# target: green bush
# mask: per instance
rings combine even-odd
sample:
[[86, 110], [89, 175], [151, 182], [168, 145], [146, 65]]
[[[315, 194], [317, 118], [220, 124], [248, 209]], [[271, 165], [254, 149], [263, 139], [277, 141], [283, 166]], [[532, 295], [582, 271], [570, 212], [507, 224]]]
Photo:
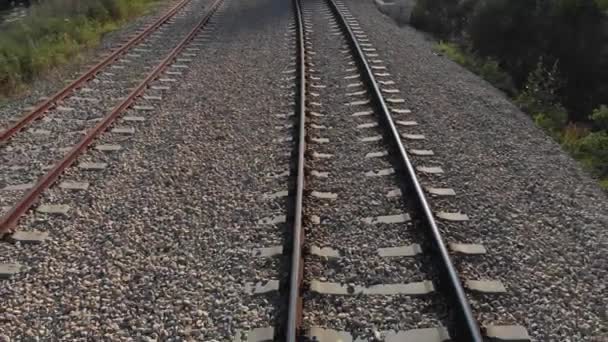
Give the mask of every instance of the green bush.
[[464, 51], [455, 44], [447, 42], [442, 41], [437, 44], [436, 49], [438, 51], [457, 63], [464, 66], [468, 68], [472, 67], [472, 63], [470, 57], [464, 53]]
[[53, 67], [66, 63], [77, 56], [85, 48], [97, 45], [103, 34], [117, 27], [117, 25], [140, 13], [155, 0], [46, 0], [40, 3], [32, 5], [28, 14], [22, 21], [8, 24], [4, 26], [0, 35], [0, 95], [6, 96], [17, 92], [39, 75]]
[[[599, 177], [601, 186], [608, 191], [608, 130], [604, 128], [591, 132], [587, 127], [570, 124], [564, 131], [562, 135], [562, 145], [568, 151], [596, 176]], [[593, 112], [592, 118], [595, 123], [607, 124], [608, 112], [606, 106], [602, 106]]]
[[563, 107], [556, 106], [551, 108], [547, 108], [545, 111], [532, 114], [535, 122], [537, 125], [546, 130], [549, 134], [558, 139], [559, 138], [563, 128], [567, 125], [567, 113]]
[[528, 76], [527, 81], [520, 95], [516, 98], [516, 102], [526, 111], [531, 114], [546, 112], [552, 112], [554, 108], [559, 106], [559, 98], [557, 93], [560, 87], [561, 82], [559, 78], [558, 69], [558, 63], [556, 62], [552, 65], [551, 69], [547, 68], [542, 57], [538, 61], [536, 67]]
[[598, 132], [594, 132], [587, 135], [578, 142], [575, 152], [575, 156], [579, 159], [590, 169], [597, 175], [604, 178], [608, 175], [608, 132], [604, 131], [600, 131]]
[[486, 58], [478, 67], [479, 73], [481, 76], [496, 87], [506, 92], [511, 95], [515, 93], [515, 89], [511, 78], [508, 73], [504, 71], [496, 60], [490, 58]]
[[591, 114], [591, 119], [594, 124], [598, 129], [599, 130], [608, 130], [608, 106], [604, 105], [600, 106], [600, 107], [593, 111], [592, 116]]
[[557, 93], [561, 82], [558, 75], [558, 62], [554, 63], [550, 69], [545, 66], [542, 58], [540, 58], [534, 71], [529, 74], [524, 90], [516, 97], [516, 103], [524, 110], [532, 116], [536, 124], [544, 129], [551, 135], [557, 139], [559, 139], [562, 131], [568, 122], [568, 114], [566, 110], [560, 103]]
[[573, 153], [577, 151], [579, 141], [590, 133], [589, 128], [583, 125], [579, 125], [574, 123], [569, 123], [564, 129], [562, 133], [561, 138], [562, 146], [568, 151]]

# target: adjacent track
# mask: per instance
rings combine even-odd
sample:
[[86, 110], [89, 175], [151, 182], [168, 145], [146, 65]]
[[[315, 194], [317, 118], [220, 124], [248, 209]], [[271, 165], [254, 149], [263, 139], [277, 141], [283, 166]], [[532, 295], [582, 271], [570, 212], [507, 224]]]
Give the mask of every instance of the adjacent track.
[[169, 20], [191, 0], [182, 0], [164, 15], [127, 42], [111, 53], [101, 61], [92, 67], [58, 92], [48, 98], [22, 117], [11, 126], [2, 132], [0, 132], [0, 144], [4, 143], [18, 132], [24, 128], [33, 121], [41, 117], [48, 110], [64, 99], [92, 78], [103, 69], [155, 31]]
[[[6, 233], [15, 227], [20, 219], [36, 202], [39, 196], [55, 182], [59, 177], [91, 144], [100, 135], [126, 110], [138, 99], [147, 88], [150, 83], [158, 78], [161, 73], [165, 70], [186, 47], [197, 34], [202, 27], [206, 24], [224, 0], [215, 0], [207, 12], [194, 27], [161, 62], [154, 67], [140, 83], [97, 124], [91, 129], [86, 134], [78, 143], [69, 150], [62, 159], [58, 162], [36, 182], [34, 186], [16, 203], [0, 221], [0, 233]], [[187, 0], [180, 4], [182, 6], [190, 0]], [[75, 84], [71, 89], [79, 85]]]
[[[433, 258], [442, 269], [437, 272], [441, 277], [440, 282], [442, 293], [450, 302], [453, 323], [449, 328], [453, 339], [459, 341], [482, 341], [480, 329], [473, 315], [458, 274], [455, 268], [441, 233], [437, 226], [435, 217], [430, 207], [409, 156], [404, 147], [388, 106], [365, 55], [346, 19], [332, 0], [326, 0], [329, 6], [347, 40], [366, 88], [369, 92], [373, 107], [382, 119], [386, 137], [390, 137], [391, 151], [397, 151], [391, 156], [397, 160], [405, 172], [400, 175], [412, 191], [408, 195], [416, 203], [417, 214], [423, 222], [424, 227], [433, 247]], [[292, 233], [293, 237], [291, 245], [291, 270], [289, 288], [288, 313], [284, 341], [294, 342], [300, 339], [302, 320], [302, 287], [304, 264], [302, 248], [304, 244], [304, 230], [302, 226], [303, 211], [306, 204], [303, 203], [306, 142], [307, 63], [304, 38], [305, 38], [301, 0], [294, 0], [297, 29], [297, 81], [298, 85], [297, 98], [298, 137], [297, 160], [297, 187], [294, 200], [295, 209]]]

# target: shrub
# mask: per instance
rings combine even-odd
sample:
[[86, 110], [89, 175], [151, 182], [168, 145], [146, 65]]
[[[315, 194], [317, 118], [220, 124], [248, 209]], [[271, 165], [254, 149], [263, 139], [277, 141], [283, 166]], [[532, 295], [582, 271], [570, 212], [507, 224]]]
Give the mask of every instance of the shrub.
[[485, 79], [496, 87], [512, 95], [515, 93], [515, 88], [512, 81], [511, 77], [500, 67], [499, 63], [495, 60], [490, 58], [486, 58], [481, 64], [478, 68], [480, 75]]
[[547, 131], [551, 135], [558, 140], [561, 132], [567, 123], [567, 112], [563, 107], [559, 106], [548, 108], [544, 111], [532, 114], [536, 124]]
[[521, 88], [525, 85], [529, 73], [533, 71], [539, 58], [545, 55], [548, 66], [559, 60], [564, 81], [558, 90], [562, 99], [560, 102], [573, 114], [573, 118], [583, 121], [586, 117], [574, 117], [589, 112], [608, 96], [608, 89], [605, 85], [608, 80], [608, 55], [606, 54], [608, 25], [607, 15], [599, 9], [595, 0], [553, 0], [549, 1], [537, 0], [523, 1], [501, 0], [481, 0], [469, 16], [467, 38], [474, 52], [482, 56], [495, 58], [514, 80], [517, 87]]
[[591, 114], [591, 119], [593, 123], [598, 129], [599, 130], [608, 130], [608, 106], [604, 105], [600, 106], [600, 107], [593, 111], [592, 116]]
[[463, 50], [459, 48], [456, 44], [447, 42], [441, 41], [436, 46], [437, 51], [445, 55], [452, 60], [459, 64], [464, 66], [468, 68], [472, 66], [471, 58], [465, 54]]
[[481, 55], [493, 57], [500, 61], [511, 74], [519, 87], [524, 83], [527, 75], [542, 52], [542, 47], [537, 36], [541, 33], [541, 23], [536, 19], [537, 7], [536, 1], [484, 0], [478, 4], [470, 15], [467, 31], [472, 49]]
[[561, 131], [568, 122], [568, 113], [564, 107], [560, 104], [557, 92], [560, 86], [561, 82], [558, 75], [558, 64], [556, 61], [550, 69], [546, 67], [542, 58], [540, 58], [534, 71], [530, 73], [524, 89], [516, 99], [516, 103], [532, 116], [536, 124], [544, 129], [555, 138], [559, 139]]
[[608, 176], [608, 132], [604, 131], [590, 133], [579, 141], [577, 155], [583, 162], [589, 168], [596, 174], [601, 177], [605, 177]]
[[542, 56], [537, 63], [536, 67], [529, 75], [527, 81], [523, 90], [515, 101], [526, 111], [533, 114], [548, 111], [553, 111], [552, 108], [559, 102], [557, 92], [560, 86], [560, 82], [558, 74], [558, 62], [554, 63], [551, 69], [546, 68]]

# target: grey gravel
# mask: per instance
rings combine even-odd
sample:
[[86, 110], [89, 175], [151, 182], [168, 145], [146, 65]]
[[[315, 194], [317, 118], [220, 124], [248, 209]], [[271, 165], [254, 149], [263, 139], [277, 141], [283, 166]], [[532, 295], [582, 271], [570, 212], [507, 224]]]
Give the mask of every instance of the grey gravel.
[[[92, 149], [78, 161], [88, 169], [70, 168], [61, 180], [90, 184], [83, 192], [55, 187], [44, 194], [40, 202], [69, 205], [67, 217], [31, 212], [18, 229], [49, 232], [49, 238], [41, 244], [0, 243], [0, 263], [25, 266], [0, 288], [0, 338], [58, 340], [230, 340], [250, 330], [266, 335], [281, 317], [280, 299], [276, 292], [250, 294], [251, 284], [276, 288], [278, 281], [286, 278], [284, 260], [279, 254], [267, 255], [255, 251], [278, 250], [286, 235], [288, 197], [276, 195], [289, 190], [288, 174], [293, 142], [293, 37], [286, 29], [293, 24], [290, 2], [229, 0], [205, 32], [183, 56], [193, 60], [168, 82], [156, 81], [138, 105], [154, 107], [152, 111], [130, 110], [124, 116], [145, 118], [127, 121], [137, 129], [130, 135], [108, 132], [98, 140], [99, 145], [120, 145], [123, 149], [108, 154]], [[347, 3], [361, 24], [360, 37], [369, 37], [368, 58], [387, 62], [377, 75], [391, 88], [387, 95], [396, 100], [395, 119], [419, 124], [398, 125], [401, 133], [426, 138], [403, 140], [409, 150], [433, 150], [413, 158], [426, 189], [455, 189], [455, 196], [430, 196], [436, 212], [467, 214], [468, 222], [439, 222], [449, 242], [484, 244], [487, 254], [455, 257], [460, 271], [466, 279], [500, 281], [508, 292], [493, 296], [469, 293], [477, 316], [484, 326], [519, 324], [537, 341], [600, 341], [608, 335], [606, 324], [606, 197], [580, 167], [499, 92], [455, 64], [433, 53], [432, 44], [412, 28], [400, 28], [376, 11], [371, 1], [351, 0]], [[387, 149], [379, 129], [369, 124], [377, 120], [364, 101], [348, 108], [343, 104], [356, 102], [357, 79], [343, 79], [354, 73], [352, 60], [343, 58], [344, 41], [330, 27], [326, 14], [312, 15], [324, 4], [305, 2], [312, 30], [307, 47], [318, 52], [313, 57], [315, 101], [310, 102], [312, 127], [310, 147], [308, 189], [335, 196], [319, 199], [307, 193], [306, 219], [307, 241], [319, 248], [332, 247], [339, 250], [339, 257], [307, 256], [306, 277], [318, 281], [370, 287], [380, 284], [428, 281], [426, 256], [386, 258], [377, 255], [377, 249], [409, 245], [423, 241], [416, 222], [369, 225], [360, 219], [407, 213], [407, 199], [398, 192], [398, 173], [366, 178], [365, 172], [395, 168], [387, 156], [364, 157]], [[333, 327], [353, 333], [354, 337], [377, 338], [379, 331], [437, 327], [447, 321], [445, 304], [441, 296], [330, 296], [308, 292], [305, 296], [305, 324], [311, 326]], [[92, 115], [80, 121], [43, 120], [27, 139], [48, 139], [55, 127], [70, 128], [72, 137], [99, 118]], [[49, 150], [32, 152], [47, 159], [21, 159], [44, 169], [69, 148], [60, 144], [75, 138], [66, 136]], [[2, 162], [3, 186], [28, 183], [33, 175]], [[94, 108], [100, 104], [83, 94], [58, 110], [64, 115], [88, 115], [75, 107]], [[24, 156], [30, 145], [6, 148], [11, 155]], [[115, 69], [98, 79], [107, 86], [122, 69]], [[2, 201], [12, 202], [17, 196], [13, 190], [2, 193]], [[136, 53], [147, 54], [154, 48], [149, 44]]]
[[[309, 89], [309, 113], [307, 169], [327, 173], [327, 177], [319, 177], [311, 172], [306, 183], [308, 192], [304, 201], [306, 241], [317, 248], [329, 247], [340, 251], [339, 255], [331, 258], [308, 254], [305, 259], [305, 282], [310, 289], [304, 292], [304, 324], [305, 328], [322, 327], [351, 333], [354, 341], [359, 338], [374, 340], [378, 331], [397, 331], [440, 326], [446, 322], [446, 312], [439, 295], [433, 294], [433, 273], [427, 270], [431, 267], [427, 256], [410, 253], [389, 257], [394, 248], [412, 245], [424, 240], [417, 223], [409, 217], [412, 210], [406, 198], [386, 195], [400, 187], [401, 170], [397, 169], [387, 152], [388, 146], [366, 90], [361, 83], [354, 83], [361, 78], [341, 33], [334, 35], [331, 30], [333, 23], [326, 4], [320, 0], [303, 3], [303, 10], [307, 32], [307, 51], [316, 52], [308, 57], [311, 85]], [[318, 198], [317, 193], [333, 193], [335, 199], [330, 201]]]
[[[163, 96], [166, 102], [155, 104], [156, 111], [142, 112], [128, 111], [125, 116], [144, 115], [147, 120], [131, 124], [136, 128], [135, 134], [127, 136], [108, 132], [99, 139], [98, 144], [119, 144], [124, 148], [111, 154], [90, 149], [78, 162], [105, 163], [108, 167], [93, 170], [69, 169], [62, 179], [91, 183], [87, 191], [74, 191], [54, 187], [42, 196], [43, 203], [69, 203], [72, 209], [68, 217], [51, 218], [34, 213], [27, 216], [18, 229], [48, 231], [51, 237], [41, 245], [0, 244], [0, 262], [20, 262], [28, 268], [1, 285], [0, 334], [16, 340], [25, 340], [37, 337], [43, 340], [97, 340], [230, 341], [241, 331], [275, 325], [279, 316], [277, 292], [253, 295], [246, 294], [246, 284], [283, 279], [281, 257], [252, 257], [255, 248], [266, 248], [284, 244], [284, 224], [261, 225], [257, 223], [262, 217], [286, 214], [287, 197], [260, 200], [266, 194], [288, 189], [288, 177], [281, 176], [289, 167], [290, 143], [277, 143], [272, 140], [290, 134], [274, 127], [287, 121], [274, 115], [288, 111], [283, 92], [274, 87], [283, 77], [277, 69], [293, 67], [289, 57], [291, 50], [279, 46], [291, 18], [279, 15], [289, 8], [289, 2], [257, 1], [229, 1], [212, 20], [215, 29], [204, 30], [207, 38], [198, 39], [200, 50], [190, 56], [193, 60], [167, 89], [150, 89], [146, 95]], [[143, 98], [138, 104], [147, 105]]]
[[477, 257], [459, 256], [455, 260], [464, 278], [500, 280], [509, 291], [501, 296], [470, 295], [475, 313], [482, 324], [523, 325], [534, 341], [601, 341], [608, 337], [606, 289], [608, 250], [606, 231], [608, 224], [608, 199], [593, 179], [549, 137], [545, 134], [503, 94], [478, 77], [442, 56], [437, 55], [426, 35], [406, 26], [400, 27], [376, 9], [373, 0], [347, 0], [346, 4], [377, 51], [377, 58], [385, 61], [391, 79], [412, 112], [410, 118], [418, 122], [417, 133], [426, 135], [424, 141], [404, 141], [407, 148], [432, 149], [436, 155], [428, 157], [413, 157], [416, 166], [439, 166], [446, 172], [440, 175], [421, 175], [424, 186], [454, 188], [456, 197], [431, 197], [434, 209], [448, 212], [459, 211], [469, 215], [470, 222], [439, 225], [449, 242], [482, 243], [488, 253]]

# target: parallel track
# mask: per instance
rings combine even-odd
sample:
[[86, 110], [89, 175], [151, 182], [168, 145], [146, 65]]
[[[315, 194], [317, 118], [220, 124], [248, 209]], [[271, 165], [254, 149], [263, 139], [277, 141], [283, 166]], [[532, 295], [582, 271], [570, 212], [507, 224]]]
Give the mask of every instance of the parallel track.
[[[438, 273], [441, 277], [440, 282], [443, 295], [450, 300], [453, 324], [449, 327], [453, 340], [481, 342], [482, 338], [479, 326], [473, 315], [470, 305], [441, 233], [437, 226], [435, 218], [408, 154], [403, 144], [389, 109], [365, 55], [351, 28], [333, 0], [326, 0], [338, 21], [351, 49], [359, 71], [362, 75], [365, 86], [370, 92], [373, 105], [381, 117], [393, 151], [398, 151], [392, 157], [398, 160], [404, 171], [401, 176], [413, 191], [410, 196], [415, 202], [419, 216], [422, 220], [433, 247], [433, 258], [442, 269]], [[297, 29], [297, 81], [298, 85], [297, 98], [298, 135], [297, 174], [297, 187], [294, 200], [295, 209], [292, 233], [293, 237], [291, 245], [291, 264], [289, 289], [288, 312], [284, 340], [290, 342], [300, 341], [302, 334], [302, 302], [304, 262], [302, 248], [304, 244], [304, 229], [302, 228], [304, 183], [306, 140], [307, 63], [305, 46], [302, 7], [300, 0], [294, 0]]]
[[[35, 204], [39, 196], [55, 182], [65, 170], [73, 164], [81, 154], [85, 152], [95, 139], [107, 130], [120, 115], [126, 111], [143, 93], [147, 88], [175, 59], [187, 46], [200, 30], [209, 20], [224, 0], [215, 0], [207, 12], [194, 27], [159, 64], [157, 64], [137, 86], [109, 112], [104, 116], [102, 120], [91, 129], [87, 131], [86, 135], [74, 146], [65, 154], [63, 158], [59, 161], [35, 183], [33, 187], [25, 193], [11, 209], [0, 220], [0, 234], [4, 234], [8, 232], [17, 225], [20, 218], [27, 213], [30, 208]], [[187, 3], [190, 0], [186, 0], [183, 4]], [[78, 87], [77, 83], [74, 87]]]

